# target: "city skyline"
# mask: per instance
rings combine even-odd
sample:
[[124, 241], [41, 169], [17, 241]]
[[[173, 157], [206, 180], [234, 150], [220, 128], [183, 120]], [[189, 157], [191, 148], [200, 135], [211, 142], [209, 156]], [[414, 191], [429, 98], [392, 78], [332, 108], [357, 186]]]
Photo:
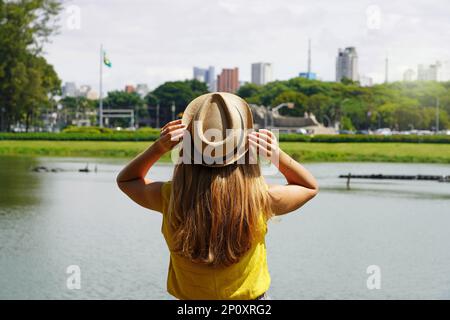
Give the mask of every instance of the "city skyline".
[[[333, 3], [332, 1], [298, 4], [284, 0], [276, 1], [248, 1], [244, 3], [228, 0], [206, 1], [194, 0], [188, 5], [184, 2], [175, 0], [168, 4], [162, 1], [111, 1], [107, 7], [84, 0], [73, 0], [59, 22], [63, 25], [60, 34], [52, 38], [52, 43], [46, 46], [46, 57], [54, 66], [63, 82], [85, 83], [96, 89], [98, 85], [98, 48], [102, 42], [114, 67], [104, 71], [104, 92], [123, 88], [124, 83], [147, 83], [151, 90], [166, 81], [192, 79], [192, 66], [215, 66], [217, 71], [229, 66], [239, 67], [241, 80], [250, 82], [251, 76], [250, 64], [259, 61], [268, 61], [276, 65], [273, 80], [285, 80], [296, 76], [307, 69], [307, 54], [308, 38], [312, 39], [313, 62], [312, 69], [324, 81], [333, 81], [335, 77], [335, 57], [337, 49], [352, 46], [358, 49], [360, 74], [373, 78], [375, 84], [384, 82], [385, 56], [389, 56], [389, 81], [402, 80], [405, 71], [420, 64], [430, 65], [436, 61], [449, 59], [450, 45], [448, 41], [448, 10], [443, 1], [430, 1], [426, 4], [415, 1], [401, 1], [397, 2], [379, 1], [375, 7], [370, 1]], [[68, 19], [77, 11], [72, 8], [79, 8], [79, 28], [70, 24]], [[178, 17], [169, 24], [165, 23], [168, 17]], [[327, 11], [320, 10], [326, 6]]]

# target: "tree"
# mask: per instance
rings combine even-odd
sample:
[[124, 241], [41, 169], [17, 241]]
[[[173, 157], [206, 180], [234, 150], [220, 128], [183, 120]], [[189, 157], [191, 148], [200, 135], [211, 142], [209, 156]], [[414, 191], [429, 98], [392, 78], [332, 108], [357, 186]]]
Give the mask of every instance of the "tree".
[[[103, 104], [105, 108], [116, 109], [132, 109], [135, 113], [135, 117], [139, 118], [144, 117], [148, 115], [148, 111], [145, 106], [145, 102], [138, 93], [134, 92], [128, 93], [130, 92], [116, 90], [118, 91], [115, 91], [108, 92], [107, 97], [103, 100]], [[111, 125], [116, 126], [127, 127], [129, 123], [128, 120], [119, 118], [120, 119], [110, 119]]]
[[242, 98], [246, 100], [258, 95], [261, 92], [262, 88], [262, 87], [253, 83], [247, 83], [239, 88], [236, 94]]
[[318, 93], [313, 95], [307, 98], [306, 105], [308, 111], [313, 113], [320, 122], [325, 123], [327, 126], [331, 126], [332, 124], [330, 120], [331, 117], [332, 99], [328, 96], [322, 93]]
[[51, 103], [52, 97], [59, 87], [59, 80], [53, 69], [42, 56], [43, 45], [47, 42], [49, 36], [55, 32], [54, 19], [61, 9], [61, 2], [54, 0], [22, 0], [20, 1], [0, 1], [0, 107], [2, 111], [2, 130], [10, 128], [10, 124], [24, 119], [28, 128], [33, 115], [40, 108]]
[[180, 114], [193, 99], [203, 94], [208, 93], [207, 85], [204, 83], [197, 80], [187, 80], [183, 81], [166, 82], [158, 87], [146, 96], [146, 102], [156, 103], [155, 102], [160, 104], [161, 119], [166, 122], [171, 120], [171, 108], [172, 104], [175, 104], [175, 115]]
[[111, 91], [107, 93], [107, 97], [103, 101], [104, 107], [114, 109], [134, 109], [140, 107], [144, 105], [144, 101], [137, 92], [133, 92], [129, 93], [129, 92], [117, 90], [115, 91]]
[[307, 96], [301, 93], [291, 90], [282, 93], [275, 98], [273, 102], [273, 107], [274, 107], [280, 104], [289, 102], [294, 103], [294, 108], [292, 109], [285, 108], [280, 110], [280, 114], [292, 116], [300, 116], [298, 117], [304, 116], [304, 112], [306, 111], [307, 100], [308, 100]]

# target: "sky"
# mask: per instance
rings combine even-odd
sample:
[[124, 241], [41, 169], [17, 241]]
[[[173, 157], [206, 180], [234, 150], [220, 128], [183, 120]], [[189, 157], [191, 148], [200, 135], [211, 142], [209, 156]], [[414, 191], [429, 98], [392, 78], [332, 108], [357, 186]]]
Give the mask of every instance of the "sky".
[[274, 79], [285, 80], [296, 76], [307, 68], [307, 55], [308, 37], [312, 44], [312, 70], [323, 81], [335, 81], [335, 62], [338, 49], [350, 46], [355, 46], [359, 57], [359, 74], [373, 78], [374, 82], [384, 82], [385, 57], [389, 56], [389, 80], [401, 80], [405, 70], [411, 68], [416, 69], [418, 65], [450, 60], [450, 3], [446, 0], [382, 0], [378, 1], [346, 0], [170, 0], [66, 0], [59, 20], [60, 30], [45, 47], [47, 59], [55, 68], [63, 82], [74, 82], [78, 85], [87, 84], [98, 90], [99, 78], [99, 56], [101, 43], [113, 65], [111, 69], [104, 68], [104, 91], [124, 89], [126, 84], [146, 83], [152, 90], [165, 81], [192, 79], [192, 66], [215, 66], [217, 74], [223, 68], [239, 67], [240, 81], [250, 81], [251, 62], [269, 62], [273, 64]]

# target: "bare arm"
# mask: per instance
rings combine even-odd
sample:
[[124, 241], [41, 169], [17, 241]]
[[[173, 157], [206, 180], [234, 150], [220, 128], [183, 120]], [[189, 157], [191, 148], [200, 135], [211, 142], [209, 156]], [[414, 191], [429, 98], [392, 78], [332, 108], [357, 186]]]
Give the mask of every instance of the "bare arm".
[[161, 212], [162, 207], [161, 186], [164, 183], [145, 178], [150, 169], [164, 154], [172, 149], [178, 142], [181, 138], [185, 129], [184, 125], [181, 124], [181, 120], [175, 120], [165, 125], [161, 130], [161, 137], [124, 167], [118, 175], [116, 180], [120, 189], [136, 203], [146, 208]]
[[277, 167], [287, 180], [287, 185], [273, 185], [269, 187], [269, 192], [272, 202], [272, 210], [277, 215], [281, 215], [296, 210], [315, 196], [318, 192], [319, 188], [316, 180], [309, 171], [279, 148], [275, 137], [272, 132], [262, 129], [258, 132], [255, 132], [249, 135], [250, 145], [259, 149], [259, 152], [272, 161]]

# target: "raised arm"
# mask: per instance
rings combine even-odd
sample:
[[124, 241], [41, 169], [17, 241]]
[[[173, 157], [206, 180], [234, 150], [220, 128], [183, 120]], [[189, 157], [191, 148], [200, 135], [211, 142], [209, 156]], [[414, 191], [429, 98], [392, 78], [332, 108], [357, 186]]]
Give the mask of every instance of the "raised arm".
[[275, 215], [279, 215], [286, 214], [299, 208], [315, 196], [318, 192], [319, 188], [316, 180], [309, 171], [279, 148], [276, 138], [272, 132], [268, 130], [262, 129], [257, 132], [249, 133], [249, 139], [250, 145], [259, 149], [259, 153], [272, 161], [287, 180], [287, 185], [273, 185], [269, 186], [269, 192], [272, 202], [272, 209]]
[[182, 138], [185, 126], [181, 124], [181, 119], [167, 123], [161, 130], [161, 134], [159, 139], [125, 166], [118, 175], [116, 180], [119, 188], [135, 202], [144, 207], [153, 210], [161, 212], [162, 208], [161, 186], [164, 183], [145, 178], [151, 167], [167, 152], [171, 150]]

